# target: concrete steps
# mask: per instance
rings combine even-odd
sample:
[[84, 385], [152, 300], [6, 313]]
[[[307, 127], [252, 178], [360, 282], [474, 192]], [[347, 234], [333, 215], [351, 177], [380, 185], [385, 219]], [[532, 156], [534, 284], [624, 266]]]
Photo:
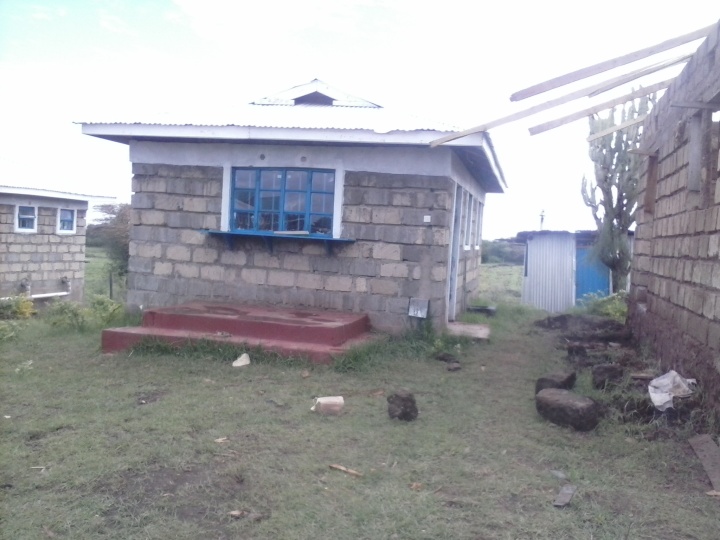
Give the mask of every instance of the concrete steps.
[[317, 363], [328, 363], [354, 345], [365, 342], [371, 338], [369, 318], [364, 314], [308, 309], [297, 309], [202, 302], [194, 302], [185, 305], [145, 310], [141, 327], [116, 328], [104, 330], [102, 334], [102, 352], [115, 352], [133, 347], [146, 338], [153, 338], [178, 345], [192, 341], [207, 340], [240, 345], [257, 346], [288, 356], [305, 356]]

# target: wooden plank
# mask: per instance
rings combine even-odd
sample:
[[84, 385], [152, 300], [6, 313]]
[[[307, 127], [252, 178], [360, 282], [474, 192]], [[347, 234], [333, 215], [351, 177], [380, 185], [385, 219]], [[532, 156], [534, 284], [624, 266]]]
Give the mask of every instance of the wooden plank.
[[553, 506], [562, 508], [568, 505], [573, 497], [577, 489], [575, 486], [568, 484], [562, 487], [555, 499], [553, 503]]
[[[619, 85], [633, 80], [637, 77], [628, 78], [630, 74], [605, 81], [528, 108], [466, 130], [454, 133], [435, 140], [430, 143], [430, 147], [435, 147], [450, 141], [506, 124], [524, 118], [565, 103], [584, 97], [598, 95], [601, 91], [606, 91]], [[667, 88], [674, 79], [672, 78], [655, 84], [654, 87], [660, 89]]]
[[608, 109], [636, 98], [648, 95], [664, 88], [664, 83], [659, 83], [648, 87], [639, 89], [614, 99], [577, 112], [530, 128], [529, 130], [531, 135], [535, 135], [583, 118], [588, 116]]
[[690, 438], [688, 441], [697, 455], [715, 491], [720, 491], [720, 449], [709, 435], [705, 434]]
[[[598, 86], [599, 88], [590, 94], [590, 97], [594, 97], [621, 85], [645, 76], [668, 68], [681, 63], [687, 62], [693, 55], [685, 55], [673, 59], [655, 64], [617, 77], [605, 83], [600, 83]], [[668, 86], [675, 79], [674, 77], [666, 81]]]
[[685, 108], [689, 108], [703, 110], [709, 110], [714, 112], [720, 110], [720, 103], [708, 102], [671, 102], [670, 107]]
[[587, 138], [587, 142], [591, 142], [598, 139], [615, 132], [637, 124], [643, 122], [648, 115], [643, 115], [636, 118], [606, 129], [591, 135]]
[[637, 51], [562, 75], [521, 90], [511, 95], [511, 101], [519, 101], [571, 83], [642, 59], [653, 55], [705, 37], [718, 25], [714, 24], [709, 26]]

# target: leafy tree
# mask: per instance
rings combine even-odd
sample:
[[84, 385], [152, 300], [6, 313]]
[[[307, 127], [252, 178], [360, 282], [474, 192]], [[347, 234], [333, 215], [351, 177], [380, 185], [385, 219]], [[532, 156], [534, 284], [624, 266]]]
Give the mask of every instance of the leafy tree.
[[89, 245], [99, 245], [105, 248], [111, 261], [112, 269], [120, 275], [125, 275], [128, 270], [129, 255], [130, 221], [131, 208], [129, 204], [107, 204], [94, 207], [105, 216], [98, 223], [89, 226], [87, 232]]
[[[595, 255], [611, 270], [613, 290], [617, 292], [625, 289], [631, 262], [631, 254], [628, 239], [628, 232], [635, 222], [638, 192], [638, 156], [630, 151], [638, 148], [642, 137], [642, 123], [616, 131], [590, 142], [589, 154], [595, 169], [595, 182], [591, 183], [583, 176], [581, 193], [585, 204], [590, 208], [598, 230], [598, 240], [595, 246]], [[594, 115], [590, 117], [590, 133], [594, 134], [606, 129], [637, 118], [648, 113], [655, 101], [654, 94], [628, 103], [617, 112], [615, 108], [605, 117]]]

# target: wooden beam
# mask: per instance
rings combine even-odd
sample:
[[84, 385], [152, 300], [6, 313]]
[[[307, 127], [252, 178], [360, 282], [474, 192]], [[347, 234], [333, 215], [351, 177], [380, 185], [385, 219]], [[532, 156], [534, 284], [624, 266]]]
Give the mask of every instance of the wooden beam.
[[[662, 62], [619, 76], [604, 83], [597, 84], [598, 88], [590, 94], [590, 97], [594, 97], [611, 89], [634, 80], [678, 64], [686, 62], [694, 55], [684, 55], [679, 57]], [[674, 78], [667, 80], [668, 84], [674, 80]]]
[[705, 434], [703, 435], [698, 435], [687, 440], [688, 441], [698, 457], [710, 481], [712, 486], [715, 491], [720, 491], [720, 449], [715, 443], [710, 435]]
[[671, 102], [670, 107], [684, 108], [688, 108], [704, 110], [709, 110], [714, 112], [720, 110], [720, 103], [708, 102]]
[[530, 135], [535, 135], [583, 118], [631, 100], [640, 97], [653, 93], [666, 87], [665, 83], [658, 83], [645, 88], [641, 88], [627, 94], [614, 99], [551, 121], [529, 128]]
[[598, 139], [636, 124], [643, 122], [648, 115], [643, 115], [633, 119], [625, 122], [619, 125], [613, 126], [601, 131], [591, 135], [587, 138], [587, 142], [591, 142]]
[[[635, 77], [626, 80], [618, 81], [614, 86], [608, 86], [614, 81], [621, 78], [620, 77], [607, 81], [582, 89], [534, 106], [465, 130], [451, 134], [435, 140], [430, 143], [430, 147], [436, 147], [447, 142], [483, 131], [518, 120], [583, 97], [596, 95], [596, 91], [607, 86], [606, 90], [623, 83], [627, 82]], [[667, 88], [674, 79], [669, 79], [654, 85], [658, 90]]]
[[521, 90], [511, 95], [510, 101], [519, 101], [571, 83], [647, 57], [705, 37], [718, 25], [714, 24], [709, 26], [637, 51], [565, 74]]

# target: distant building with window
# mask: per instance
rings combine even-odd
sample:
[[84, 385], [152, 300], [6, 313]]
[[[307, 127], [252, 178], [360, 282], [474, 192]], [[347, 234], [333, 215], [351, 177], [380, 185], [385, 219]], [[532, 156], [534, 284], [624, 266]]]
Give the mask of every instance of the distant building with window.
[[85, 238], [85, 221], [89, 196], [47, 190], [6, 186], [0, 186], [0, 299], [23, 294], [36, 298], [66, 297], [75, 300], [82, 300], [84, 282]]
[[504, 179], [488, 134], [478, 133], [432, 149], [429, 143], [457, 129], [401, 115], [315, 80], [229, 112], [220, 119], [150, 118], [143, 120], [83, 123], [83, 133], [128, 145], [133, 168], [133, 208], [127, 300], [130, 306], [165, 307], [195, 299], [334, 309], [367, 313], [375, 329], [399, 332], [407, 326], [410, 299], [428, 300], [432, 322], [439, 327], [455, 319], [478, 289], [483, 210], [486, 193], [501, 193]]

